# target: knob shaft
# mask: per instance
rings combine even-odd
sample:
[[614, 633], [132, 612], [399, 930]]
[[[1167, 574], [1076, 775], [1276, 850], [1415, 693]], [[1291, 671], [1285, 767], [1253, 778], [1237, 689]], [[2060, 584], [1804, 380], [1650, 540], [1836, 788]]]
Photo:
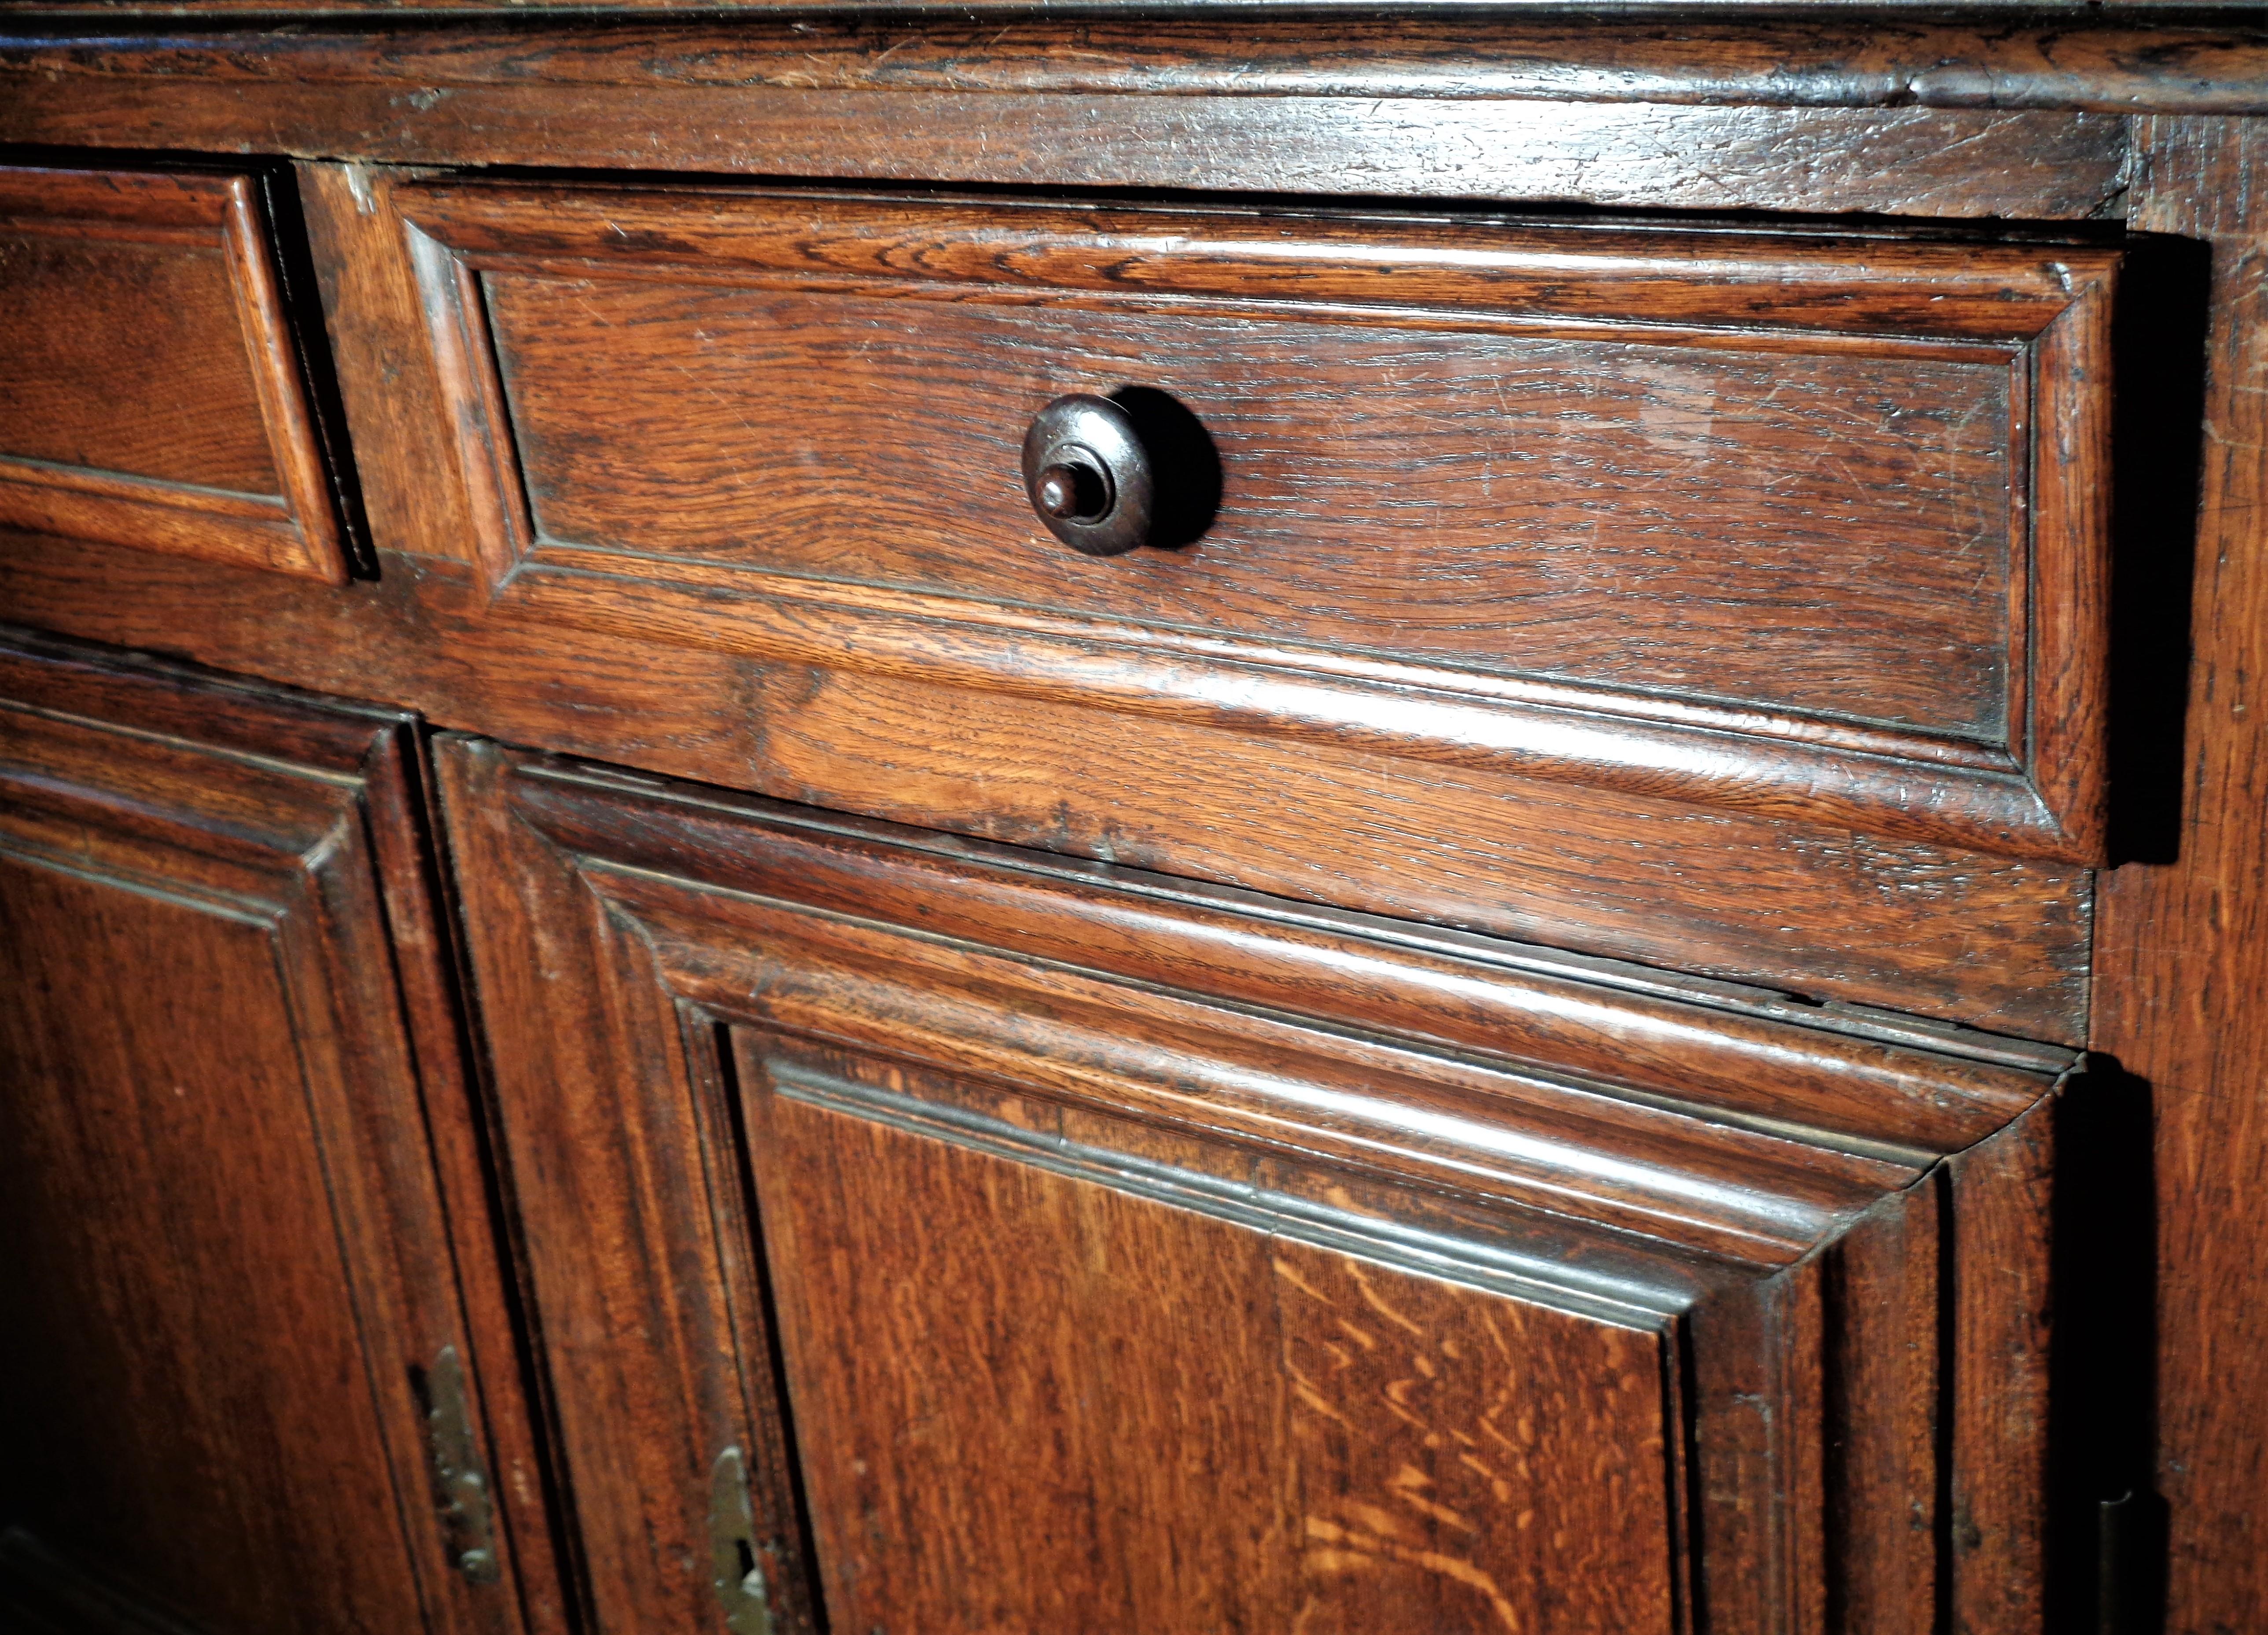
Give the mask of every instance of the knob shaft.
[[1095, 395], [1079, 394], [1057, 398], [1038, 412], [1026, 435], [1022, 450], [1022, 473], [1035, 512], [1056, 537], [1084, 554], [1101, 556], [1118, 555], [1151, 542], [1155, 496], [1151, 459], [1130, 416], [1115, 401]]

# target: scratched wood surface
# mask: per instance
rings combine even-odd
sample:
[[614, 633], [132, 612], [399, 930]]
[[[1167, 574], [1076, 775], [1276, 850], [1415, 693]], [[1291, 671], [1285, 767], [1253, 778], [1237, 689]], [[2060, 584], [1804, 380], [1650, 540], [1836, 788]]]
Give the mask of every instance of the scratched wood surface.
[[[1703, 339], [1666, 343], [1474, 335], [1425, 327], [1109, 308], [1090, 313], [498, 275], [486, 287], [519, 460], [540, 537], [1182, 626], [1839, 715], [2005, 742], [2010, 614], [2011, 370], [1994, 357], [1808, 356]], [[1223, 471], [1218, 518], [1194, 544], [1095, 562], [1052, 542], [1034, 517], [1016, 463], [1026, 423], [1052, 397], [1132, 387], [1171, 394], [1209, 431]], [[1161, 469], [1167, 488], [1197, 474]]]
[[[1878, 3], [1774, 18], [1767, 6], [1742, 5], [1740, 18], [1709, 17], [1707, 6], [1682, 6], [1675, 18], [1594, 12], [1572, 19], [1550, 7], [1496, 6], [1461, 19], [1450, 6], [1388, 18], [1342, 8], [1325, 25], [1250, 6], [1110, 17], [1101, 4], [1075, 16], [1025, 15], [980, 21], [909, 4], [877, 16], [850, 7], [783, 19], [747, 6], [728, 29], [702, 20], [584, 15], [571, 31], [497, 33], [475, 18], [436, 18], [387, 31], [384, 53], [338, 48], [341, 35], [368, 45], [350, 24], [271, 37], [257, 58], [224, 59], [207, 25], [170, 32], [169, 48], [187, 72], [335, 83], [384, 81], [438, 92], [540, 79], [553, 85], [930, 90], [960, 92], [1205, 92], [1361, 97], [1418, 96], [1697, 104], [2227, 113], [2268, 112], [2268, 32], [2244, 8], [2222, 5], [2213, 17], [2111, 17], [2084, 0], [2056, 0], [1986, 25], [1936, 15], [1887, 18]], [[0, 0], [0, 13], [33, 14], [41, 22], [142, 12], [136, 4], [73, 6], [65, 0]], [[232, 10], [232, 0], [179, 0], [162, 8], [173, 16]], [[102, 58], [94, 46], [51, 61], [92, 69]], [[24, 34], [61, 44], [70, 25]], [[282, 11], [276, 0], [240, 0], [244, 10]], [[329, 7], [342, 18], [368, 7]]]
[[[1623, 208], [1832, 211], [2022, 219], [2115, 219], [2122, 207], [2126, 127], [2119, 114], [1967, 107], [1734, 106], [1440, 94], [1440, 86], [1396, 85], [1392, 70], [1320, 94], [1246, 94], [1233, 55], [1193, 85], [1135, 61], [1141, 89], [984, 90], [983, 39], [945, 46], [949, 83], [927, 91], [836, 83], [831, 64], [797, 70], [800, 22], [772, 33], [778, 65], [725, 86], [709, 83], [703, 58], [745, 48], [742, 28], [652, 51], [632, 41], [580, 84], [571, 49], [563, 88], [542, 84], [541, 64], [559, 46], [513, 32], [452, 63], [416, 48], [397, 59], [394, 37], [328, 31], [245, 53], [225, 36], [174, 33], [146, 43], [68, 22], [0, 41], [0, 139], [27, 143], [276, 152], [378, 163], [553, 166], [907, 180], [1557, 201]], [[1485, 50], [1486, 33], [1447, 49]]]

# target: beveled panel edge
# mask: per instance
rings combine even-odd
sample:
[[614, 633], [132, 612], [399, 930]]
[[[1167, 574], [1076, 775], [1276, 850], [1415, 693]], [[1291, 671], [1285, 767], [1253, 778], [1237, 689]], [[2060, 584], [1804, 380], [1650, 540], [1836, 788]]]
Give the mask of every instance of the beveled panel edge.
[[930, 292], [922, 286], [969, 286], [1009, 299], [1086, 291], [1136, 297], [1205, 297], [1351, 316], [1405, 312], [1417, 322], [1465, 310], [1486, 320], [1614, 335], [1657, 329], [1680, 339], [1713, 335], [1727, 345], [1771, 345], [1777, 332], [1851, 335], [1859, 350], [1956, 338], [1990, 344], [2030, 342], [2084, 296], [2073, 281], [2115, 265], [2115, 248], [2032, 234], [1996, 239], [1886, 224], [1772, 225], [1622, 217], [1572, 223], [1517, 211], [1305, 204], [1297, 210], [1219, 201], [1155, 203], [711, 182], [635, 175], [604, 183], [401, 168], [388, 199], [399, 217], [468, 269], [579, 274], [610, 269], [632, 278], [773, 288]]
[[813, 911], [865, 917], [876, 866], [889, 867], [888, 889], [919, 910], [909, 931], [1220, 1004], [1248, 1006], [1524, 1072], [1567, 1073], [1653, 1102], [1871, 1151], [1944, 1154], [1981, 1139], [2036, 1101], [2080, 1059], [2073, 1050], [1944, 1029], [1859, 1031], [1848, 1015], [1818, 1025], [1776, 997], [1479, 936], [1436, 931], [1099, 864], [1085, 863], [534, 755], [514, 754], [512, 790], [521, 819], [575, 855], [605, 853], [629, 867], [663, 868], [680, 858], [667, 842], [639, 834], [636, 814], [665, 809], [703, 841], [703, 881], [718, 890], [806, 902]]
[[349, 578], [345, 541], [280, 284], [262, 200], [254, 177], [239, 172], [171, 171], [54, 165], [10, 166], [0, 155], [0, 224], [68, 231], [79, 223], [95, 224], [101, 234], [132, 240], [148, 219], [152, 242], [195, 243], [219, 249], [226, 260], [243, 346], [282, 493], [248, 496], [114, 472], [19, 460], [0, 460], [0, 520], [21, 527], [232, 562], [342, 586]]
[[1602, 1086], [1489, 1065], [1419, 1046], [1021, 959], [981, 945], [927, 938], [899, 923], [815, 911], [789, 897], [747, 895], [688, 875], [618, 868], [604, 856], [568, 852], [575, 871], [610, 917], [648, 947], [668, 993], [713, 1017], [999, 1088], [1429, 1193], [1586, 1223], [1597, 1230], [1766, 1268], [1793, 1264], [1937, 1160], [1928, 1154], [1867, 1151], [1617, 1096]]
[[492, 607], [491, 617], [519, 615], [636, 639], [892, 674], [1273, 738], [1340, 743], [1419, 762], [1556, 779], [2022, 858], [2091, 863], [2092, 848], [2075, 843], [2026, 777], [1705, 728], [1344, 679], [1322, 671], [1158, 652], [1150, 642], [1059, 634], [1023, 621], [1001, 636], [969, 621], [833, 604], [805, 580], [673, 566], [668, 583], [548, 556], [520, 567]]
[[[299, 777], [357, 789], [366, 784], [369, 758], [387, 739], [408, 732], [417, 719], [411, 711], [359, 702], [45, 630], [0, 622], [0, 693], [46, 713], [129, 736], [137, 733]], [[242, 712], [255, 708], [267, 718], [253, 722]], [[290, 733], [279, 737], [276, 727], [286, 722]]]
[[292, 515], [291, 503], [280, 497], [252, 496], [0, 455], [0, 524], [77, 538], [87, 538], [301, 575], [335, 584], [342, 580], [314, 567], [305, 530]]
[[824, 1072], [766, 1051], [763, 1064], [778, 1094], [792, 1101], [873, 1122], [1140, 1197], [1324, 1248], [1549, 1306], [1600, 1322], [1646, 1332], [1663, 1332], [1685, 1302], [1667, 1290], [1623, 1278], [1589, 1278], [1558, 1261], [1530, 1257], [1323, 1207], [1297, 1197], [1094, 1146]]

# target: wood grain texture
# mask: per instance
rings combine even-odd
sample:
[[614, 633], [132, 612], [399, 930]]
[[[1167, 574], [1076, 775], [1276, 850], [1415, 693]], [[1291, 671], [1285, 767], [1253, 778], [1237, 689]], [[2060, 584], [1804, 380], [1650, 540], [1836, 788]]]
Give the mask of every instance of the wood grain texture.
[[[2056, 1556], [2051, 1537], [2049, 1383], [2054, 1317], [2051, 1270], [2055, 1145], [2051, 1108], [2037, 1109], [1951, 1160], [1945, 1175], [1954, 1203], [1953, 1316], [1945, 1329], [1954, 1381], [1944, 1432], [1953, 1442], [1955, 1471], [1946, 1486], [1950, 1627], [1963, 1635], [2043, 1626]], [[2063, 1570], [2080, 1573], [2093, 1564], [2092, 1540], [2076, 1541]]]
[[[1109, 1183], [1126, 1150], [1168, 1163], [1186, 1145], [1087, 1121], [1111, 1148], [1046, 1144], [1073, 1121], [1012, 1098], [994, 1098], [993, 1117], [944, 1127], [858, 1116], [802, 1053], [750, 1033], [739, 1038], [755, 1168], [819, 1543], [838, 1625], [948, 1630], [1085, 1628], [1102, 1617], [1163, 1630], [1671, 1630], [1675, 1592], [1663, 1474], [1669, 1438], [1660, 1332], [1603, 1322], [1306, 1243], [1288, 1219], [1277, 1235]], [[889, 1092], [909, 1075], [821, 1056]]]
[[421, 306], [412, 271], [391, 231], [395, 174], [381, 167], [305, 163], [294, 167], [293, 178], [329, 344], [335, 357], [354, 361], [335, 372], [344, 417], [356, 432], [357, 490], [371, 537], [386, 544], [415, 540], [442, 545], [444, 556], [468, 552], [474, 532], [461, 477], [453, 468], [451, 427], [429, 349], [419, 342]]
[[[1108, 871], [1068, 870], [732, 796], [515, 755], [459, 739], [442, 762], [523, 1208], [570, 1299], [651, 1299], [616, 1245], [666, 1233], [720, 1257], [753, 1230], [769, 1269], [797, 1459], [832, 1620], [954, 1629], [1086, 1623], [1155, 1602], [1167, 1627], [1653, 1626], [1689, 1603], [1708, 1628], [1818, 1628], [1829, 1605], [1934, 1605], [1939, 1510], [1935, 1152], [1731, 1123], [1596, 1079], [1578, 1083], [1421, 1042], [1458, 1025], [1436, 963], [1348, 918], [1329, 925]], [[681, 1432], [652, 1413], [593, 1413], [582, 1396], [705, 1366], [716, 1391], [762, 1351], [748, 1307], [711, 1280], [681, 1282], [670, 1329], [616, 1328], [606, 1351], [554, 1363], [555, 1393], [602, 1462], [674, 1460]], [[1543, 1476], [1583, 1456], [1521, 1428], [1482, 1485], [1441, 1469], [1427, 1417], [1467, 1399], [1457, 1362], [1493, 1328], [1566, 1427], [1610, 1422], [1581, 1481]], [[689, 1192], [629, 1171], [595, 1191], [569, 1180], [582, 1105], [604, 1103], [609, 1151], [641, 1152], [715, 1094], [725, 1035], [742, 1122], [696, 1116], [703, 1139], [747, 1139], [748, 1197], [719, 1211], [722, 1160]], [[1415, 1336], [1478, 1326], [1394, 1388], [1373, 1374], [1396, 1355], [1309, 1314], [1369, 1284], [1373, 1317]], [[1223, 1003], [1241, 984], [1273, 972], [1275, 1005]], [[1900, 1058], [1970, 1095], [1943, 1052]], [[1479, 980], [1541, 996], [1507, 960]], [[1239, 953], [1200, 965], [1188, 951], [1227, 935]], [[733, 1351], [697, 1338], [722, 1322], [749, 1335]], [[1159, 1453], [1138, 1466], [1112, 1452], [1127, 1434]], [[600, 1041], [567, 1022], [618, 1017]], [[1634, 1354], [1598, 1325], [1649, 1337]], [[1719, 1048], [1754, 1049], [1736, 1020]]]
[[0, 320], [12, 341], [0, 365], [0, 519], [13, 524], [273, 569], [335, 583], [347, 575], [340, 524], [255, 183], [248, 175], [0, 167]]
[[[537, 539], [1040, 608], [1294, 646], [1304, 644], [1928, 730], [1989, 744], [2006, 742], [2010, 376], [2004, 361], [1807, 357], [1670, 344], [1466, 335], [1425, 328], [1117, 310], [1087, 313], [498, 275], [484, 285]], [[1101, 567], [1047, 542], [1012, 459], [1034, 409], [1068, 390], [1165, 390], [1197, 415], [1220, 452], [1226, 491], [1206, 536], [1182, 549], [1137, 551]]]
[[1346, 96], [1241, 94], [1231, 72], [1215, 82], [1218, 96], [1107, 91], [932, 92], [791, 85], [688, 85], [662, 74], [560, 89], [534, 82], [525, 48], [463, 84], [431, 72], [398, 78], [387, 70], [387, 44], [333, 33], [320, 48], [365, 67], [321, 82], [304, 75], [305, 55], [241, 52], [227, 38], [42, 35], [0, 43], [0, 140], [66, 145], [163, 145], [404, 164], [531, 164], [906, 180], [1559, 201], [1627, 208], [1859, 211], [1881, 214], [2085, 220], [2118, 213], [2125, 148], [2124, 120], [2110, 114], [1896, 108], [1756, 107], [1363, 94]]
[[2151, 1086], [2157, 1170], [2157, 1487], [2170, 1509], [2167, 1628], [2182, 1635], [2214, 1635], [2253, 1623], [2267, 1594], [2268, 1384], [2253, 1328], [2268, 1293], [2268, 1260], [2257, 1201], [2268, 1180], [2267, 1078], [2258, 1001], [2268, 942], [2268, 849], [2259, 815], [2268, 797], [2268, 752], [2260, 731], [2260, 677], [2268, 672], [2268, 564], [2257, 512], [2268, 478], [2268, 431], [2259, 393], [2268, 309], [2268, 226], [2257, 202], [2268, 155], [2255, 128], [2235, 122], [2165, 120], [2146, 124], [2142, 225], [2211, 245], [2213, 313], [2207, 342], [2201, 501], [2197, 530], [2177, 855], [2171, 862], [2128, 864], [2108, 875], [2099, 944], [2101, 996], [2091, 1042]]
[[379, 578], [338, 593], [299, 592], [262, 574], [232, 575], [19, 534], [0, 555], [0, 593], [26, 617], [92, 637], [162, 650], [311, 688], [396, 698], [443, 725], [656, 771], [1014, 843], [1698, 973], [2059, 1042], [2075, 1042], [2084, 1027], [2091, 882], [2085, 873], [1535, 781], [1440, 770], [1323, 745], [1255, 762], [1243, 739], [1197, 730], [1130, 736], [1093, 711], [610, 637], [492, 619], [467, 569], [435, 558], [387, 556]]
[[[441, 777], [497, 1113], [500, 1163], [516, 1206], [517, 1241], [541, 1323], [537, 1351], [570, 1509], [570, 1557], [587, 1624], [604, 1631], [709, 1631], [722, 1621], [711, 1574], [712, 1471], [729, 1447], [748, 1458], [756, 1533], [747, 1540], [780, 1628], [806, 1631], [816, 1625], [787, 1451], [779, 1430], [764, 1308], [732, 1149], [714, 1030], [680, 1013], [654, 976], [652, 953], [637, 929], [585, 890], [564, 858], [504, 826], [474, 821], [460, 755]], [[570, 983], [585, 1009], [571, 1027], [552, 1027], [550, 1005]]]
[[[486, 1571], [457, 1570], [472, 1539], [444, 1527], [416, 1379], [446, 1345], [495, 1367], [473, 1394], [471, 1433], [513, 1520], [532, 1479], [508, 1337], [494, 1307], [468, 1318], [466, 1300], [494, 1298], [494, 1251], [477, 1183], [453, 1231], [437, 1169], [460, 1183], [468, 1129], [453, 1027], [434, 1026], [438, 954], [411, 818], [401, 716], [315, 706], [255, 686], [201, 682], [160, 667], [109, 664], [67, 645], [12, 637], [0, 651], [0, 866], [7, 900], [0, 1048], [7, 1061], [7, 1384], [1, 1506], [10, 1521], [128, 1598], [208, 1626], [350, 1631], [386, 1624], [464, 1632], [520, 1630], [515, 1564], [549, 1562], [543, 1539], [491, 1536]], [[488, 1260], [460, 1283], [459, 1258]]]
[[[2116, 261], [2088, 248], [1774, 239], [1265, 214], [1093, 212], [727, 192], [551, 191], [446, 185], [400, 192], [475, 512], [478, 557], [517, 612], [1128, 711], [1711, 803], [2008, 852], [2088, 861], [2101, 846], [2104, 509], [2088, 503], [2107, 463], [2109, 289]], [[1166, 394], [1206, 446], [1159, 471], [1161, 496], [1220, 476], [1204, 538], [1097, 564], [1051, 542], [1024, 497], [1014, 452], [1036, 407], [1071, 391]]]
[[[2105, 18], [2098, 7], [2072, 3], [2052, 21], [2007, 18], [1984, 26], [1934, 17], [1896, 18], [1878, 3], [1866, 18], [1775, 18], [1754, 4], [1731, 18], [1683, 6], [1674, 17], [1520, 15], [1521, 7], [1493, 7], [1486, 18], [1432, 13], [1384, 18], [1343, 7], [1324, 25], [1249, 6], [1113, 18], [1100, 5], [1076, 18], [1020, 17], [979, 22], [911, 5], [880, 18], [836, 13], [776, 19], [746, 6], [729, 29], [692, 22], [584, 16], [536, 41], [524, 31], [394, 27], [381, 54], [341, 50], [322, 34], [276, 34], [256, 63], [226, 64], [225, 72], [321, 81], [383, 79], [432, 89], [532, 81], [580, 86], [650, 85], [968, 92], [1136, 92], [1533, 99], [1581, 101], [2248, 114], [2268, 111], [2268, 36], [2243, 8], [2225, 8], [2219, 21]], [[33, 13], [49, 28], [64, 18], [130, 15], [147, 7], [7, 2], [0, 13]], [[186, 0], [162, 9], [175, 18], [231, 7]], [[212, 36], [175, 22], [172, 39], [197, 48]], [[348, 17], [364, 7], [291, 6]], [[247, 0], [243, 10], [279, 11], [266, 0]]]
[[[533, 771], [515, 787], [515, 799], [561, 843], [600, 845], [617, 863], [670, 868], [695, 851], [752, 890], [850, 915], [885, 891], [930, 930], [1169, 988], [1199, 981], [1208, 992], [1274, 1010], [1328, 1009], [1367, 1030], [1616, 1082], [1719, 1113], [1925, 1150], [1952, 1151], [1981, 1139], [2037, 1099], [2040, 1076], [2065, 1070], [2068, 1053], [1880, 1018], [1838, 1017], [1755, 991], [1270, 899], [1103, 865], [1082, 864], [785, 805], [587, 768], [556, 784]], [[666, 841], [648, 847], [629, 819], [640, 813], [667, 818]]]

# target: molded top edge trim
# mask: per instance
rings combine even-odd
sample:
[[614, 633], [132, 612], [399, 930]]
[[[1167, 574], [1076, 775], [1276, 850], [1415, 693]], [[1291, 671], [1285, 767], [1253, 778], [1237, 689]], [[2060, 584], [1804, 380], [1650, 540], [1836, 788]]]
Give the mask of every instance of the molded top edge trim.
[[[1373, 6], [1211, 0], [1164, 11], [1149, 0], [1035, 13], [1027, 0], [991, 0], [815, 11], [778, 0], [651, 0], [611, 7], [496, 6], [486, 0], [402, 0], [389, 5], [277, 4], [276, 0], [182, 0], [172, 5], [34, 6], [0, 1], [0, 51], [34, 52], [107, 46], [114, 72], [145, 56], [164, 71], [233, 78], [310, 77], [446, 85], [613, 84], [981, 92], [1143, 92], [1210, 96], [1374, 96], [1861, 107], [2242, 114], [2268, 111], [2268, 27], [2257, 11], [2071, 7], [2067, 24], [2042, 5], [1987, 2], [1962, 22], [1879, 0], [1709, 7], [1631, 5], [1572, 14], [1557, 0], [1458, 0], [1392, 18]], [[241, 53], [246, 28], [264, 33], [257, 57]], [[1986, 18], [2021, 11], [2017, 27]], [[182, 60], [209, 48], [226, 59]]]

